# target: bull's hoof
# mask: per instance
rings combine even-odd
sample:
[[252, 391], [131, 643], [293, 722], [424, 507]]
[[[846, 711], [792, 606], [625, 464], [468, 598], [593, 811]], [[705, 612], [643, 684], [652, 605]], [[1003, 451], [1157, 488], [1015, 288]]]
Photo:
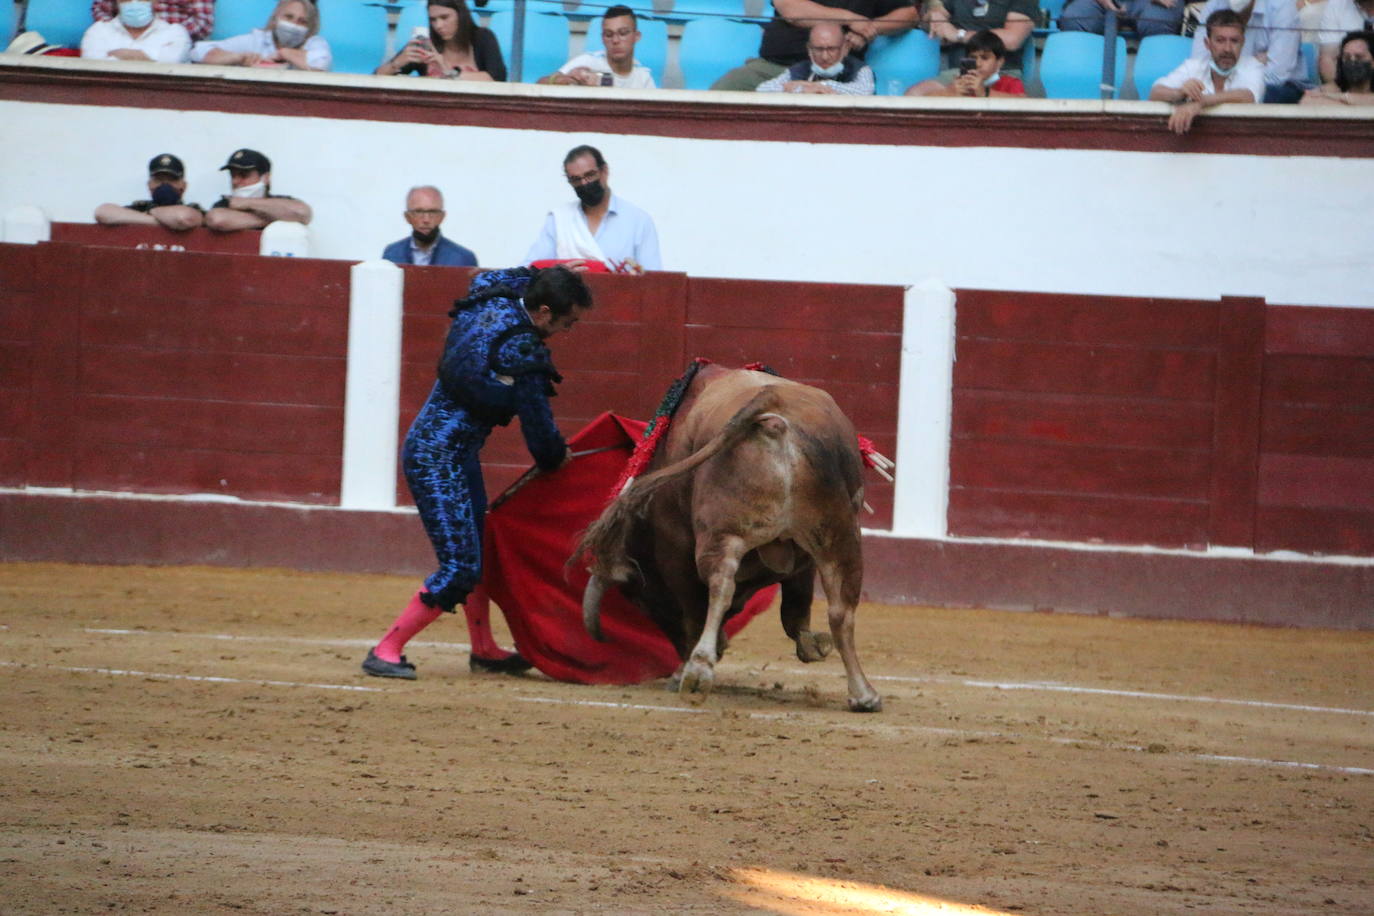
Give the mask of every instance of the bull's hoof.
[[830, 634], [803, 630], [799, 634], [796, 640], [796, 653], [799, 660], [806, 663], [818, 662], [830, 654], [834, 646], [833, 640]]
[[880, 712], [882, 709], [882, 699], [880, 695], [875, 692], [871, 696], [855, 697], [849, 697], [848, 704], [850, 711], [867, 713], [872, 712]]
[[704, 701], [709, 695], [713, 686], [714, 672], [708, 665], [693, 662], [684, 667], [679, 686], [679, 695], [690, 702], [698, 704]]

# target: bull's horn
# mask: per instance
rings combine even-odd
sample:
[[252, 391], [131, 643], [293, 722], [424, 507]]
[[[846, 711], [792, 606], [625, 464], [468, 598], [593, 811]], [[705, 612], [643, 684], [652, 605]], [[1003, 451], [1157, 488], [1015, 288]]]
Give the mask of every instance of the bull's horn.
[[597, 576], [593, 575], [588, 582], [583, 594], [583, 620], [585, 629], [598, 641], [604, 641], [600, 624], [600, 606], [607, 584]]

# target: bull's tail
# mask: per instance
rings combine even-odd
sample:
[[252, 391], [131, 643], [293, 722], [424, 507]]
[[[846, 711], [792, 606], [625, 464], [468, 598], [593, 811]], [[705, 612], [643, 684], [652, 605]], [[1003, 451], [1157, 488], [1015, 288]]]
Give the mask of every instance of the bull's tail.
[[644, 515], [658, 490], [696, 469], [715, 456], [733, 448], [754, 433], [764, 415], [778, 408], [780, 400], [774, 385], [763, 388], [741, 407], [712, 439], [691, 455], [673, 464], [636, 479], [602, 514], [584, 533], [573, 556], [587, 558], [592, 574], [608, 582], [626, 582], [631, 572], [626, 557], [626, 542], [635, 519]]

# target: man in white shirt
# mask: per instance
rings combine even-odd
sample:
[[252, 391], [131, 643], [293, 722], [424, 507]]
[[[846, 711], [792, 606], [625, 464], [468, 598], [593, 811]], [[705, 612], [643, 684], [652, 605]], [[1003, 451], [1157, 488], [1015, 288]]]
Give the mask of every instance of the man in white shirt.
[[[599, 262], [602, 270], [631, 273], [662, 269], [658, 240], [653, 220], [646, 212], [612, 193], [608, 184], [610, 170], [601, 153], [594, 147], [583, 145], [570, 150], [564, 161], [565, 176], [579, 199], [556, 207], [547, 216], [540, 234], [527, 253], [524, 263], [542, 267], [546, 262], [583, 262], [588, 269], [597, 269], [597, 265], [584, 262]], [[572, 264], [575, 269], [584, 264]]]
[[651, 72], [634, 58], [635, 48], [641, 37], [633, 10], [623, 4], [609, 7], [603, 18], [601, 33], [605, 50], [580, 54], [569, 60], [554, 73], [540, 79], [539, 83], [559, 85], [612, 86], [617, 88], [650, 89], [656, 88]]
[[84, 33], [81, 44], [82, 58], [152, 61], [171, 63], [186, 62], [191, 45], [190, 35], [184, 26], [167, 22], [154, 16], [151, 0], [122, 0], [118, 5], [116, 19], [94, 22]]
[[858, 57], [849, 53], [842, 26], [834, 21], [823, 21], [811, 26], [807, 46], [808, 60], [792, 65], [777, 76], [760, 84], [755, 91], [824, 94], [874, 95], [875, 87], [872, 70]]
[[[1293, 0], [1208, 0], [1201, 12], [1200, 19], [1205, 22], [1211, 13], [1219, 9], [1231, 9], [1241, 17], [1245, 26], [1245, 41], [1242, 55], [1254, 57], [1263, 66], [1266, 88], [1262, 101], [1268, 103], [1296, 103], [1308, 87], [1305, 69], [1299, 50], [1301, 33], [1298, 11]], [[1205, 59], [1209, 56], [1205, 44], [1205, 29], [1195, 31], [1192, 57]]]
[[1196, 115], [1204, 109], [1227, 103], [1257, 103], [1263, 98], [1265, 90], [1263, 65], [1253, 57], [1242, 55], [1245, 38], [1245, 23], [1238, 14], [1228, 8], [1215, 11], [1207, 19], [1205, 44], [1209, 57], [1191, 58], [1153, 84], [1149, 100], [1172, 103], [1176, 106], [1168, 121], [1169, 130], [1181, 135], [1189, 131]]
[[1329, 83], [1335, 80], [1337, 59], [1342, 42], [1347, 33], [1374, 30], [1374, 0], [1326, 0], [1321, 20], [1319, 36], [1320, 47], [1319, 72], [1322, 83]]

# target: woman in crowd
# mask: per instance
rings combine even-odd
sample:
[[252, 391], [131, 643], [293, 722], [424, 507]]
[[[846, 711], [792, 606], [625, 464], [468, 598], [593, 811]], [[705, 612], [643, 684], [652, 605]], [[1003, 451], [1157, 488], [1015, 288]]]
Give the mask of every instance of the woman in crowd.
[[1371, 84], [1374, 68], [1374, 31], [1350, 32], [1342, 40], [1338, 56], [1335, 83], [1308, 90], [1301, 100], [1303, 105], [1336, 105], [1369, 106], [1374, 105], [1374, 88]]
[[328, 71], [332, 63], [332, 54], [327, 41], [319, 34], [320, 18], [317, 6], [308, 0], [279, 0], [264, 28], [222, 40], [197, 42], [190, 53], [192, 62], [226, 65], [272, 67], [306, 70]]
[[375, 72], [380, 75], [414, 73], [439, 78], [494, 81], [505, 81], [507, 73], [497, 38], [491, 30], [477, 26], [464, 0], [435, 0], [428, 5], [429, 35], [415, 37], [395, 57], [379, 66]]
[[167, 63], [184, 63], [191, 47], [189, 34], [184, 26], [167, 22], [155, 15], [151, 0], [123, 0], [118, 3], [115, 19], [96, 21], [84, 33], [80, 48], [82, 58], [148, 61]]

